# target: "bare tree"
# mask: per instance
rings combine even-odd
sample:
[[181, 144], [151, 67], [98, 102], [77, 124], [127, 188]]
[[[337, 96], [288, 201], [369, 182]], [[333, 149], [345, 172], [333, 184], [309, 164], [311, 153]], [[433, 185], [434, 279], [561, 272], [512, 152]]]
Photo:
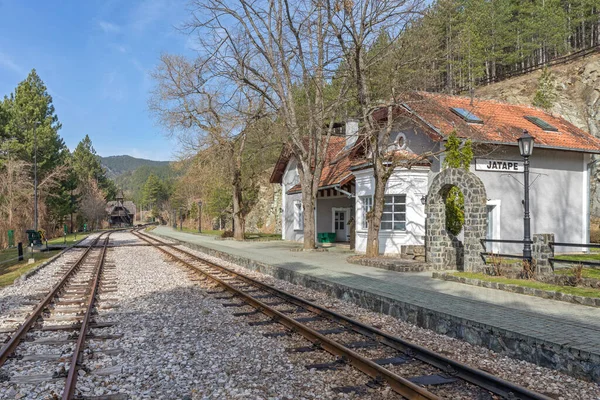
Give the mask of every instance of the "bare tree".
[[201, 50], [205, 58], [211, 60], [217, 74], [250, 89], [261, 96], [267, 107], [276, 111], [287, 132], [285, 144], [297, 162], [302, 192], [302, 201], [304, 208], [304, 249], [315, 248], [315, 226], [314, 215], [317, 191], [334, 122], [339, 118], [348, 86], [345, 76], [338, 77], [338, 93], [332, 97], [326, 90], [334, 75], [340, 61], [339, 54], [332, 46], [335, 40], [334, 33], [327, 22], [327, 9], [324, 3], [307, 0], [294, 1], [284, 0], [215, 0], [194, 1], [196, 9], [187, 28], [197, 35]]
[[[31, 217], [31, 208], [33, 205], [33, 183], [30, 179], [29, 174], [30, 165], [22, 161], [9, 158], [3, 162], [3, 166], [0, 170], [0, 231], [6, 232], [10, 229], [16, 230], [18, 236], [17, 240], [22, 240], [21, 234], [28, 228], [28, 223]], [[6, 239], [3, 235], [0, 240], [3, 244]]]
[[[348, 1], [330, 0], [326, 2], [328, 24], [335, 33], [343, 56], [344, 62], [352, 78], [357, 103], [363, 125], [361, 133], [366, 151], [372, 165], [375, 185], [374, 189], [373, 208], [367, 215], [368, 231], [366, 255], [371, 257], [379, 255], [379, 233], [384, 205], [386, 184], [395, 169], [399, 167], [409, 168], [432, 156], [430, 152], [416, 156], [408, 155], [402, 152], [390, 151], [389, 142], [392, 131], [397, 125], [397, 99], [396, 89], [399, 83], [394, 69], [399, 67], [402, 62], [397, 45], [397, 39], [409, 23], [419, 12], [424, 2], [420, 0], [370, 0]], [[379, 93], [373, 93], [372, 69], [385, 60], [388, 61], [389, 79], [383, 86], [380, 82], [378, 87], [383, 88]], [[391, 38], [386, 45], [375, 47], [376, 39], [384, 33], [389, 34]], [[385, 96], [383, 100], [375, 96]], [[406, 113], [401, 117], [407, 117]]]
[[82, 216], [88, 221], [92, 223], [92, 230], [101, 226], [101, 221], [105, 219], [106, 215], [106, 203], [103, 192], [99, 187], [95, 179], [90, 179], [86, 185], [83, 191], [79, 205]]
[[244, 160], [250, 134], [267, 134], [268, 132], [258, 132], [256, 128], [258, 122], [265, 118], [264, 101], [252, 91], [248, 91], [246, 87], [239, 88], [233, 85], [225, 87], [222, 80], [215, 76], [211, 68], [212, 64], [199, 59], [192, 63], [184, 57], [164, 55], [158, 68], [154, 74], [157, 85], [150, 102], [150, 107], [172, 134], [178, 137], [188, 153], [206, 159], [229, 177], [233, 201], [234, 239], [244, 240], [245, 230], [245, 218], [252, 206], [251, 198], [244, 194], [242, 177]]

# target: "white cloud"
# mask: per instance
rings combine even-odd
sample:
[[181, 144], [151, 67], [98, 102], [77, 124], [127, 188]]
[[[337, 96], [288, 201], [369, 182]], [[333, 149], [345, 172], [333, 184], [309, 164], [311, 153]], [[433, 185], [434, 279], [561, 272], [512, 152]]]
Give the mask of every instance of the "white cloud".
[[102, 20], [98, 22], [99, 27], [106, 33], [117, 33], [121, 31], [121, 29], [118, 25], [105, 21]]
[[10, 70], [20, 75], [26, 75], [27, 71], [15, 62], [13, 60], [11, 57], [1, 52], [0, 53], [0, 67]]

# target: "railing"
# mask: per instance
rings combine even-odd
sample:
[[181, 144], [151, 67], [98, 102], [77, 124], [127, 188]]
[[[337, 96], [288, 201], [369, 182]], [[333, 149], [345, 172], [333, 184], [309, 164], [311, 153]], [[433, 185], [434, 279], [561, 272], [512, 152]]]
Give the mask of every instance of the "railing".
[[[554, 270], [554, 263], [559, 263], [578, 264], [588, 266], [600, 267], [600, 261], [589, 261], [572, 259], [568, 259], [568, 254], [566, 258], [562, 258], [558, 259], [554, 257], [549, 259], [549, 262]], [[552, 248], [557, 247], [568, 247], [591, 248], [600, 248], [600, 244], [590, 243], [591, 244], [575, 243], [550, 242], [549, 244]]]
[[533, 244], [533, 241], [518, 240], [498, 239], [480, 239], [480, 243], [481, 243], [485, 251], [480, 253], [480, 255], [485, 264], [487, 263], [486, 256], [492, 256], [504, 258], [524, 259], [523, 255], [497, 253], [493, 252], [487, 252], [486, 243], [493, 243], [524, 244], [526, 243]]

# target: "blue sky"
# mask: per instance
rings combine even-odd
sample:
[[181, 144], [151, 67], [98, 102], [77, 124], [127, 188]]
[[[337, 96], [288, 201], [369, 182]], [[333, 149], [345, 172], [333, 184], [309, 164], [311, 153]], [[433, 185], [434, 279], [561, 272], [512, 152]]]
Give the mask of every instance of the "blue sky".
[[57, 114], [63, 126], [60, 132], [69, 148], [73, 149], [85, 134], [89, 135], [98, 154], [104, 156], [124, 154], [157, 160], [173, 159], [178, 151], [176, 142], [163, 136], [164, 130], [156, 124], [147, 107], [147, 100], [153, 84], [150, 74], [157, 64], [160, 54], [164, 52], [193, 55], [189, 47], [192, 42], [188, 36], [177, 29], [190, 15], [186, 1], [154, 0], [71, 0], [67, 1], [19, 0], [0, 0], [0, 96], [8, 95], [24, 79], [32, 68], [36, 69], [52, 95]]

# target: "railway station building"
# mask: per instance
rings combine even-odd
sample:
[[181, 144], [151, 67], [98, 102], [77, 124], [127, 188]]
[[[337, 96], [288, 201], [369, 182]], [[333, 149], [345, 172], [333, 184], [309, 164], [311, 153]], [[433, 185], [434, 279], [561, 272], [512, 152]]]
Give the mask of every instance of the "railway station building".
[[[428, 216], [424, 213], [426, 200], [433, 179], [443, 170], [444, 146], [452, 131], [462, 140], [472, 139], [474, 156], [469, 169], [484, 183], [487, 202], [487, 230], [485, 239], [519, 240], [523, 238], [523, 159], [519, 152], [517, 140], [526, 129], [535, 140], [533, 153], [530, 159], [531, 233], [554, 233], [556, 242], [589, 243], [589, 214], [592, 155], [600, 153], [600, 140], [575, 126], [560, 116], [529, 106], [414, 91], [393, 109], [394, 127], [388, 143], [389, 149], [409, 157], [427, 153], [437, 154], [406, 168], [396, 168], [386, 186], [385, 206], [380, 233], [380, 254], [399, 254], [404, 246], [424, 246]], [[314, 211], [317, 241], [349, 242], [353, 230], [356, 253], [366, 252], [367, 224], [365, 216], [372, 206], [374, 188], [373, 171], [361, 145], [359, 123], [349, 120], [337, 135], [331, 136]], [[303, 241], [303, 207], [296, 160], [283, 151], [271, 175], [271, 182], [282, 184], [282, 236], [284, 240]], [[495, 243], [487, 248], [488, 252], [519, 253], [523, 245]], [[375, 111], [375, 118], [385, 123], [388, 117], [386, 108]]]

